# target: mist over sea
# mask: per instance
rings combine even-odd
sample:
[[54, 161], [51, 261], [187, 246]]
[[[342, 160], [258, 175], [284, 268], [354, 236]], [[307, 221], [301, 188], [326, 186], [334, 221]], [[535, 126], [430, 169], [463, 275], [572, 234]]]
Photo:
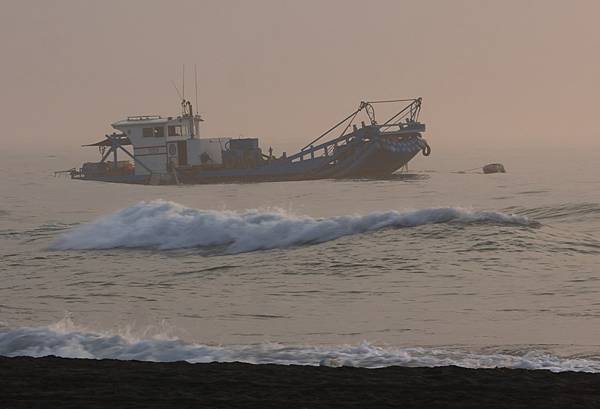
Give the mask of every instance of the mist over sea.
[[[594, 151], [561, 147], [520, 150], [438, 152], [432, 140], [433, 154], [430, 158], [417, 157], [407, 173], [382, 180], [352, 180], [182, 186], [136, 186], [53, 178], [53, 171], [80, 164], [80, 158], [55, 154], [14, 154], [1, 162], [2, 182], [0, 200], [0, 355], [58, 356], [200, 362], [229, 361], [289, 363], [377, 367], [393, 365], [430, 366], [454, 364], [469, 367], [509, 367], [600, 372], [600, 161]], [[496, 161], [503, 162], [509, 173], [492, 175], [456, 172]]]

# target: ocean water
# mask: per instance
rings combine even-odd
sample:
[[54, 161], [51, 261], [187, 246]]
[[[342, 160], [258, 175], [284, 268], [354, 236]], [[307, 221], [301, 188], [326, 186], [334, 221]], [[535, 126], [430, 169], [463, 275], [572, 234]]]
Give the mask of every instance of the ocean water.
[[[77, 181], [53, 176], [51, 172], [78, 164], [82, 159], [70, 154], [12, 154], [0, 164], [2, 179], [0, 199], [0, 355], [58, 356], [200, 362], [221, 361], [375, 367], [394, 365], [429, 366], [454, 364], [469, 367], [509, 367], [600, 372], [600, 158], [593, 149], [558, 148], [434, 152], [429, 158], [416, 158], [407, 173], [385, 179], [179, 186], [136, 186]], [[503, 162], [509, 173], [490, 175], [458, 171], [495, 161]]]

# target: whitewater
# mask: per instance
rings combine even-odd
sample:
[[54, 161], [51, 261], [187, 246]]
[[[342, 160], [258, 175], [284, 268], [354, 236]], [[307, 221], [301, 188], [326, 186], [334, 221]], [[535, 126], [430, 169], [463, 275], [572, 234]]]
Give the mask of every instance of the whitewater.
[[376, 212], [365, 215], [352, 215], [318, 218], [289, 214], [280, 209], [273, 211], [250, 210], [241, 212], [192, 209], [170, 201], [155, 200], [148, 202], [142, 202], [87, 224], [75, 228], [63, 234], [50, 246], [50, 250], [104, 249], [124, 247], [129, 248], [155, 248], [163, 250], [194, 247], [210, 247], [223, 246], [228, 253], [236, 253], [293, 246], [330, 241], [341, 237], [389, 228], [414, 227], [427, 224], [442, 223], [489, 223], [536, 226], [528, 217], [499, 212], [479, 211], [452, 207], [430, 208], [417, 210]]
[[206, 345], [190, 343], [162, 334], [147, 338], [134, 337], [127, 328], [121, 334], [101, 333], [79, 328], [68, 318], [46, 327], [10, 329], [0, 329], [0, 356], [30, 356], [34, 357], [53, 356], [69, 358], [134, 360], [158, 362], [186, 361], [191, 363], [236, 362], [259, 364], [342, 366], [377, 368], [392, 366], [432, 367], [453, 365], [468, 368], [498, 368], [543, 369], [555, 372], [571, 371], [600, 373], [600, 360], [571, 357], [558, 357], [543, 351], [529, 351], [521, 354], [493, 353], [474, 353], [458, 349], [378, 346], [365, 342], [354, 345], [285, 345], [277, 343], [269, 343], [253, 345]]

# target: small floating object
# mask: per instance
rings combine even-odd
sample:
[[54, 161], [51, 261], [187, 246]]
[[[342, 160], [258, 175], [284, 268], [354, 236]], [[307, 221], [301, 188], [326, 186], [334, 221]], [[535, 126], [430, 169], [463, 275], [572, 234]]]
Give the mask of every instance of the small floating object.
[[499, 163], [491, 163], [493, 164], [488, 164], [484, 166], [483, 167], [483, 173], [485, 174], [500, 173], [506, 173], [506, 171], [503, 165]]

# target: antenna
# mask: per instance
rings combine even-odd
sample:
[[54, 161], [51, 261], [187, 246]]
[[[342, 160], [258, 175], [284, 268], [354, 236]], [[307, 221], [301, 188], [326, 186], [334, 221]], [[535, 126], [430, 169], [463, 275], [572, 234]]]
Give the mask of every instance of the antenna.
[[195, 83], [195, 101], [196, 111], [197, 113], [199, 109], [198, 106], [198, 92], [197, 73], [197, 67], [195, 63], [194, 65]]
[[185, 64], [183, 64], [182, 71], [182, 90], [183, 98], [181, 99], [185, 99]]

